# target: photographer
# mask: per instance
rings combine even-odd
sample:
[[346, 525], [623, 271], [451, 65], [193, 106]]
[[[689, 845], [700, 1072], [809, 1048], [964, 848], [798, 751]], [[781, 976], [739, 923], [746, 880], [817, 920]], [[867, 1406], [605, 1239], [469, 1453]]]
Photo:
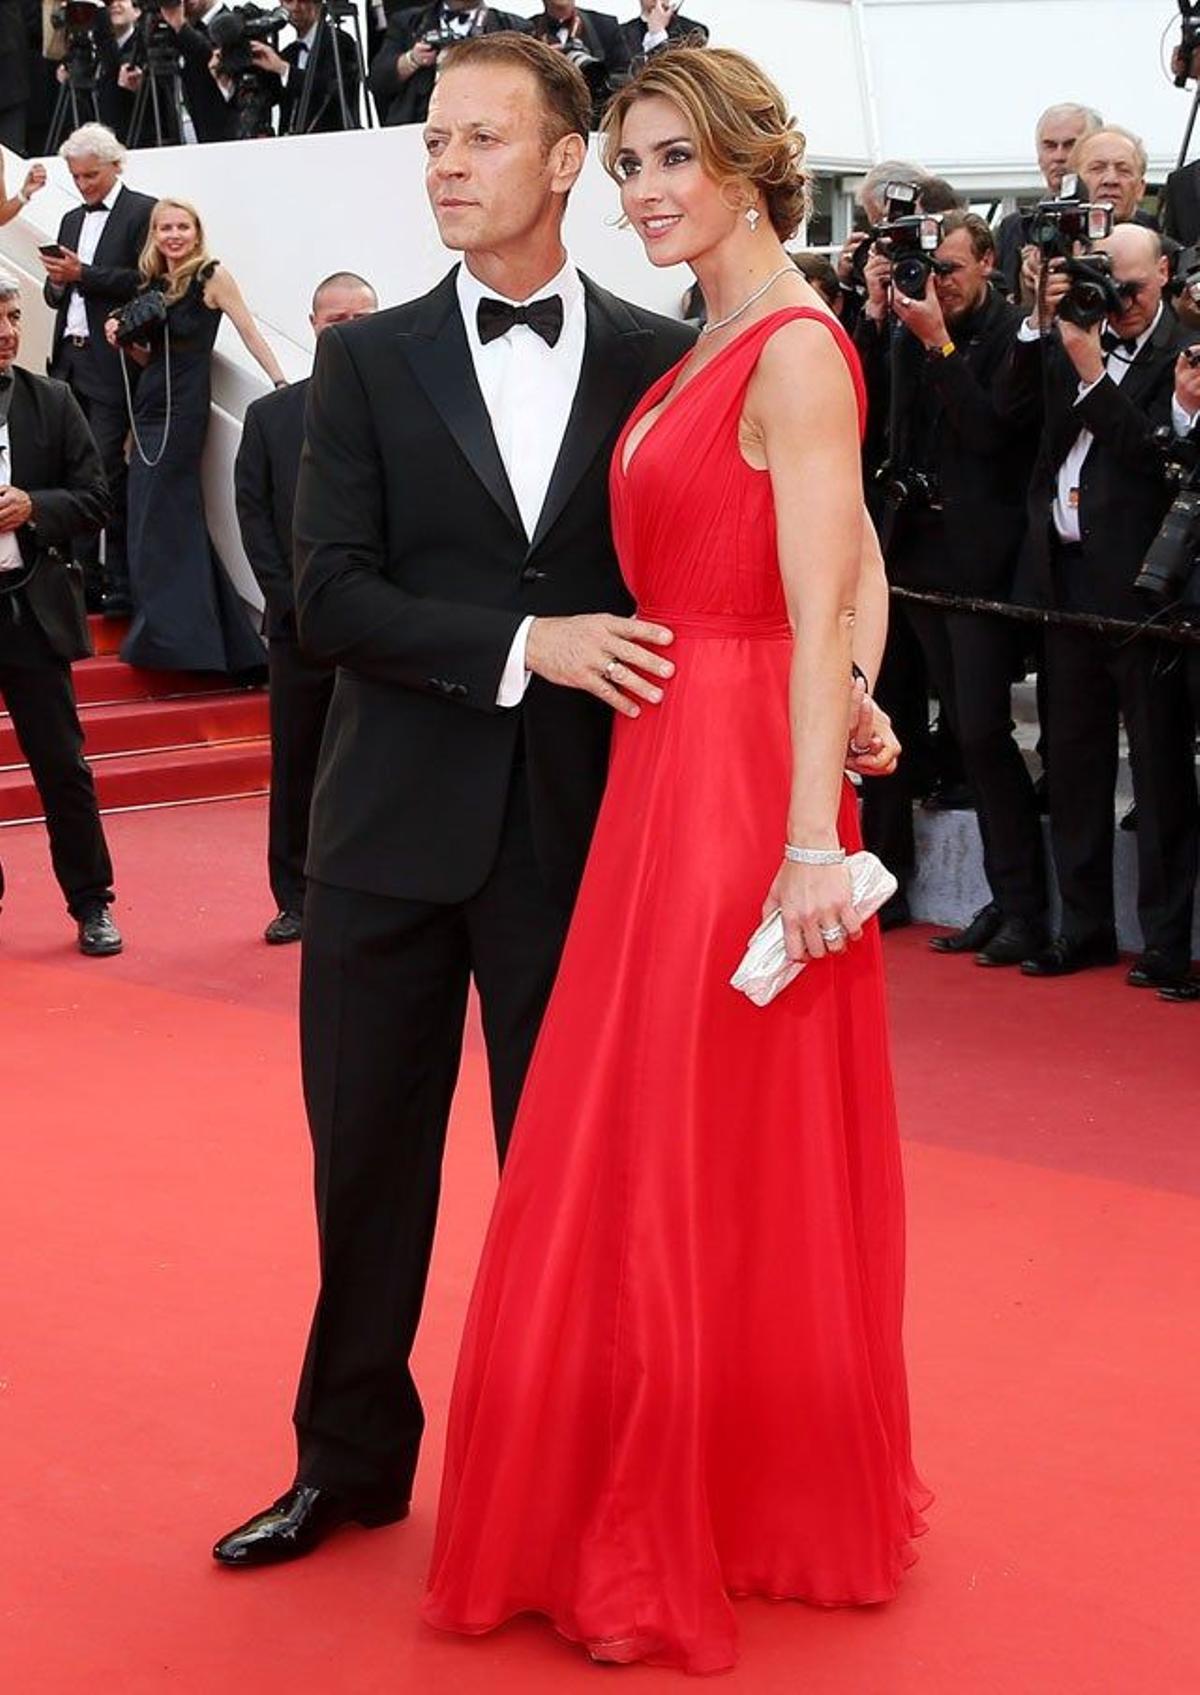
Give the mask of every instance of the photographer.
[[373, 62], [369, 82], [383, 125], [388, 126], [426, 122], [440, 55], [456, 41], [480, 34], [507, 31], [529, 32], [526, 19], [491, 8], [486, 0], [435, 0], [432, 4], [400, 10], [392, 14], [384, 40]]
[[20, 284], [0, 273], [0, 693], [42, 801], [55, 875], [77, 926], [79, 951], [96, 958], [121, 952], [121, 938], [108, 914], [113, 875], [90, 772], [83, 755], [83, 739], [71, 677], [71, 662], [92, 652], [85, 617], [72, 580], [71, 549], [79, 537], [100, 527], [107, 495], [99, 457], [78, 405], [64, 386], [15, 367], [22, 322]]
[[220, 80], [214, 67], [215, 44], [209, 29], [215, 19], [230, 10], [220, 0], [208, 5], [204, 0], [183, 0], [180, 4], [162, 6], [161, 19], [175, 33], [179, 54], [179, 76], [184, 107], [184, 140], [205, 143], [238, 139], [238, 124], [232, 86]]
[[570, 58], [584, 74], [593, 98], [593, 129], [597, 128], [604, 109], [618, 84], [629, 76], [630, 54], [615, 17], [577, 7], [573, 0], [543, 0], [543, 14], [530, 22], [530, 32]]
[[[1039, 116], [1035, 131], [1035, 143], [1037, 162], [1050, 197], [1059, 196], [1072, 152], [1082, 138], [1100, 130], [1103, 122], [1100, 114], [1088, 107], [1075, 103], [1061, 103], [1050, 107]], [[1027, 213], [1017, 210], [1005, 216], [995, 230], [996, 252], [995, 280], [1012, 300], [1021, 297], [1022, 263], [1030, 254], [1025, 241]], [[1032, 300], [1031, 292], [1024, 302], [1028, 306]]]
[[40, 37], [40, 14], [38, 6], [30, 0], [0, 0], [0, 144], [17, 153], [24, 154], [26, 143], [26, 119], [31, 90], [30, 73], [30, 49]]
[[626, 50], [634, 68], [646, 58], [671, 44], [706, 45], [710, 36], [707, 27], [679, 16], [682, 0], [641, 0], [639, 17], [622, 24], [620, 28]]
[[142, 15], [134, 0], [110, 0], [97, 28], [97, 43], [99, 55], [99, 74], [97, 82], [97, 99], [101, 122], [123, 142], [127, 139], [140, 79], [136, 75], [141, 45], [138, 26]]
[[[247, 409], [235, 470], [236, 503], [243, 547], [265, 599], [263, 626], [268, 641], [271, 735], [271, 770], [268, 833], [268, 875], [278, 910], [263, 934], [273, 946], [301, 940], [309, 812], [324, 727], [334, 683], [334, 668], [308, 655], [299, 645], [296, 622], [292, 543], [293, 511], [304, 440], [304, 422], [309, 383], [306, 379], [259, 398]], [[347, 323], [378, 310], [375, 292], [361, 277], [342, 271], [325, 279], [314, 292], [309, 322], [317, 339], [334, 324]]]
[[[1142, 623], [1150, 609], [1133, 584], [1172, 500], [1154, 430], [1166, 425], [1183, 435], [1200, 412], [1200, 377], [1180, 352], [1189, 340], [1163, 299], [1168, 267], [1156, 232], [1126, 224], [1096, 246], [1111, 264], [1106, 318], [1085, 299], [1062, 259], [1051, 259], [1038, 306], [1019, 334], [1008, 373], [1015, 398], [1045, 395], [1046, 412], [1029, 498], [1029, 528], [1024, 564], [1038, 601], [1060, 610]], [[1057, 976], [1116, 961], [1113, 885], [1114, 794], [1118, 770], [1118, 718], [1124, 718], [1137, 812], [1138, 905], [1144, 950], [1127, 977], [1132, 986], [1173, 987], [1187, 980], [1198, 831], [1194, 752], [1181, 657], [1152, 636], [1110, 635], [1076, 625], [1051, 624], [1046, 633], [1051, 836], [1063, 908], [1061, 936], [1022, 966], [1030, 976]]]
[[[941, 218], [938, 244], [931, 254], [896, 247], [873, 251], [866, 265], [868, 300], [857, 336], [872, 406], [890, 414], [890, 461], [881, 480], [887, 497], [883, 523], [889, 580], [896, 585], [954, 595], [1009, 598], [1025, 524], [1024, 502], [1032, 460], [1031, 408], [1007, 413], [996, 400], [997, 379], [1008, 363], [1019, 315], [991, 286], [995, 243], [986, 222], [972, 214], [952, 211]], [[1012, 732], [1011, 689], [1019, 659], [1017, 630], [1005, 621], [908, 602], [902, 612], [917, 635], [930, 679], [955, 732], [976, 804], [992, 901], [960, 933], [935, 939], [937, 952], [971, 952], [982, 966], [1016, 965], [1043, 946], [1046, 893], [1040, 822], [1033, 784]]]
[[154, 205], [153, 198], [128, 189], [120, 182], [126, 152], [111, 131], [99, 125], [84, 125], [59, 148], [83, 203], [62, 218], [55, 244], [40, 249], [46, 280], [42, 294], [56, 314], [48, 373], [69, 385], [87, 420], [100, 453], [109, 487], [109, 511], [105, 529], [105, 562], [101, 573], [97, 533], [81, 538], [76, 554], [83, 568], [90, 609], [119, 613], [129, 609], [126, 527], [127, 469], [124, 450], [128, 424], [119, 359], [106, 342], [103, 324], [113, 308], [133, 297], [139, 285], [138, 264]]
[[281, 0], [296, 37], [281, 53], [267, 43], [256, 41], [249, 47], [256, 67], [277, 77], [281, 88], [279, 134], [339, 132], [360, 127], [358, 111], [361, 66], [354, 37], [334, 25], [321, 0]]
[[917, 195], [930, 179], [922, 168], [906, 161], [885, 160], [868, 172], [856, 194], [855, 226], [842, 245], [835, 265], [845, 296], [843, 320], [851, 333], [859, 319], [865, 295], [862, 272], [871, 230], [884, 222], [888, 215], [886, 193], [889, 184], [895, 182], [910, 184]]

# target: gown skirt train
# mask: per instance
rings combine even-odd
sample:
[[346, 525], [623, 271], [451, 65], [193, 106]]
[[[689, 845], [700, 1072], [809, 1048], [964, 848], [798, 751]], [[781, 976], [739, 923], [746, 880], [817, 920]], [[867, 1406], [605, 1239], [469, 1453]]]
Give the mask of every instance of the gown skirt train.
[[[736, 435], [747, 385], [768, 335], [808, 311], [792, 309], [755, 323], [678, 392], [622, 467], [628, 433], [669, 391], [675, 371], [655, 384], [627, 425], [612, 466], [614, 523], [621, 566], [643, 612], [674, 628], [676, 673], [662, 706], [616, 724], [611, 774], [560, 972], [532, 1064], [468, 1317], [454, 1393], [426, 1619], [439, 1627], [475, 1634], [531, 1610], [601, 1658], [713, 1672], [734, 1664], [737, 1634], [730, 1596], [756, 1595], [832, 1606], [882, 1602], [894, 1596], [929, 1497], [913, 1471], [902, 1341], [904, 1202], [877, 925], [844, 956], [810, 966], [770, 1008], [756, 1008], [728, 986], [781, 860], [790, 782], [788, 695], [791, 640], [778, 567], [770, 479], [743, 460]], [[859, 846], [855, 795], [847, 782], [839, 815], [843, 845]], [[835, 328], [860, 398], [861, 381], [850, 345]]]

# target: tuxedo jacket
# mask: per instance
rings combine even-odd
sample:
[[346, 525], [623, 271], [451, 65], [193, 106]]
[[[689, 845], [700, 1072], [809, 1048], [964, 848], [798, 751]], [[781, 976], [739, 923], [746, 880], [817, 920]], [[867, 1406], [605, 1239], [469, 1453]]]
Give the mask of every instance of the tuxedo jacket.
[[295, 565], [300, 639], [310, 654], [339, 666], [314, 793], [308, 874], [324, 882], [383, 895], [446, 903], [462, 902], [481, 887], [494, 861], [519, 744], [524, 746], [536, 853], [548, 885], [570, 901], [581, 873], [606, 775], [612, 711], [589, 694], [532, 678], [522, 706], [506, 710], [495, 704], [507, 656], [524, 617], [630, 611], [615, 555], [609, 514], [609, 466], [616, 439], [637, 400], [692, 345], [694, 330], [628, 305], [585, 279], [587, 337], [579, 387], [536, 532], [526, 537], [473, 367], [452, 272], [431, 294], [321, 335], [310, 392], [295, 515]]
[[235, 469], [235, 494], [242, 544], [265, 600], [262, 632], [270, 639], [296, 637], [292, 536], [296, 492], [305, 428], [305, 413], [309, 384], [307, 379], [258, 398], [247, 408]]
[[1188, 248], [1200, 239], [1200, 159], [1170, 173], [1166, 180], [1161, 205], [1161, 224], [1164, 235]]
[[32, 521], [16, 533], [22, 557], [33, 573], [23, 588], [27, 602], [56, 655], [69, 661], [92, 652], [84, 608], [81, 572], [70, 563], [72, 538], [98, 533], [108, 514], [108, 490], [100, 456], [78, 403], [65, 384], [13, 368], [14, 388], [8, 420], [12, 485], [29, 493], [33, 504]]
[[910, 546], [911, 515], [906, 509], [896, 514], [888, 549], [889, 577], [903, 586], [1002, 599], [1011, 593], [1025, 529], [1027, 495], [1040, 413], [1035, 399], [1024, 394], [1016, 401], [1003, 381], [1020, 321], [1019, 311], [990, 288], [981, 307], [949, 330], [957, 351], [948, 357], [930, 356], [907, 328], [878, 330], [865, 313], [854, 334], [867, 382], [871, 415], [891, 420], [890, 456], [896, 471], [916, 468], [935, 474], [943, 501], [940, 527], [920, 526], [930, 545]]
[[[670, 21], [668, 27], [668, 44], [706, 44], [709, 38], [708, 27], [676, 14]], [[631, 61], [635, 64], [645, 58], [644, 42], [648, 27], [641, 16], [620, 25], [620, 31]]]
[[[74, 385], [91, 398], [118, 400], [123, 392], [118, 352], [107, 344], [104, 332], [105, 321], [114, 309], [132, 298], [141, 285], [138, 263], [155, 203], [154, 198], [122, 186], [114, 201], [91, 264], [85, 265], [78, 284], [59, 289], [47, 279], [43, 291], [46, 302], [56, 313], [49, 366], [50, 373], [55, 372], [66, 327], [71, 289], [77, 286], [84, 297], [90, 338], [75, 367]], [[77, 253], [85, 217], [92, 216], [81, 206], [74, 208], [61, 219], [57, 241]]]
[[237, 111], [233, 99], [227, 101], [209, 67], [215, 45], [205, 25], [186, 23], [175, 33], [181, 61], [180, 75], [183, 97], [192, 119], [198, 141], [204, 143], [237, 139]]
[[[295, 40], [283, 50], [282, 57], [293, 67], [281, 93], [279, 133], [291, 133], [311, 76], [313, 85], [304, 118], [303, 133], [330, 133], [358, 127], [357, 117], [360, 70], [355, 40], [347, 31], [333, 28], [323, 21], [314, 40], [305, 72], [296, 70], [301, 46]], [[343, 124], [335, 52], [341, 67], [341, 82], [350, 123]]]
[[[627, 77], [631, 66], [631, 55], [621, 28], [615, 17], [579, 7], [576, 13], [580, 27], [577, 38], [587, 47], [589, 53], [604, 65], [604, 74], [593, 82], [593, 93], [598, 116], [619, 83]], [[540, 39], [557, 42], [559, 23], [543, 13], [530, 21], [529, 30]]]
[[[436, 65], [420, 69], [410, 78], [402, 82], [397, 73], [397, 60], [429, 31], [437, 27], [441, 13], [440, 0], [432, 4], [405, 9], [391, 15], [384, 39], [371, 66], [369, 82], [383, 124], [387, 126], [425, 122], [436, 78]], [[489, 7], [483, 17], [481, 34], [507, 31], [528, 32], [528, 21], [520, 17]]]
[[[1142, 346], [1119, 386], [1105, 377], [1077, 404], [1079, 378], [1057, 336], [1014, 344], [1006, 380], [1017, 399], [1045, 393], [1045, 415], [1029, 493], [1029, 523], [1021, 574], [1024, 587], [1035, 603], [1126, 619], [1142, 620], [1149, 606], [1131, 585], [1172, 501], [1172, 491], [1164, 476], [1161, 453], [1152, 439], [1155, 428], [1170, 424], [1175, 365], [1180, 349], [1195, 339], [1166, 308], [1152, 337]], [[1095, 436], [1081, 473], [1078, 505], [1083, 561], [1056, 567], [1052, 508], [1058, 472], [1083, 427]]]

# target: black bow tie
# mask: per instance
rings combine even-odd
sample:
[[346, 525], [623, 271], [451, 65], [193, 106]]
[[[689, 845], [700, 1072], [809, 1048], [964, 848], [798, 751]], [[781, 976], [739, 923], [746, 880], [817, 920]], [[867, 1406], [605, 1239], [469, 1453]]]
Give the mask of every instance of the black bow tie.
[[486, 345], [506, 334], [514, 325], [525, 324], [553, 348], [561, 337], [564, 323], [564, 305], [561, 296], [555, 295], [533, 301], [526, 306], [515, 306], [505, 301], [486, 297], [480, 301], [477, 311], [477, 324], [481, 342]]
[[83, 208], [85, 215], [93, 213], [107, 212], [111, 209], [106, 203], [102, 202], [97, 204], [91, 204], [85, 203]]
[[1106, 330], [1101, 333], [1101, 348], [1106, 355], [1114, 352], [1119, 348], [1123, 350], [1125, 354], [1131, 357], [1136, 353], [1138, 345], [1138, 339], [1121, 337], [1114, 332]]

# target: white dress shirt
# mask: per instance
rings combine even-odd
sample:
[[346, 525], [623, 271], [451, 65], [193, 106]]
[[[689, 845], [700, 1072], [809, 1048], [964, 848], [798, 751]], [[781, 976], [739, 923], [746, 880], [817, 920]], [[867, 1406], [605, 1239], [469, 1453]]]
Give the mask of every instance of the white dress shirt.
[[[457, 291], [470, 353], [496, 441], [526, 535], [533, 539], [565, 435], [581, 374], [586, 340], [586, 302], [582, 282], [572, 262], [568, 260], [559, 273], [526, 301], [508, 303], [519, 306], [556, 294], [562, 298], [564, 310], [563, 332], [553, 349], [529, 326], [518, 324], [485, 346], [478, 335], [477, 312], [481, 300], [504, 298], [477, 280], [464, 262], [457, 273]], [[496, 704], [503, 706], [519, 705], [528, 682], [524, 653], [532, 618], [525, 619], [517, 633], [502, 678]]]
[[[105, 211], [84, 211], [77, 252], [82, 265], [91, 265], [108, 219], [118, 197], [124, 190], [119, 182], [105, 199]], [[90, 332], [84, 296], [76, 286], [69, 295], [65, 332], [69, 336], [89, 337]]]
[[[22, 568], [23, 562], [15, 531], [0, 533], [0, 573]], [[0, 427], [0, 488], [9, 487], [11, 479], [11, 466], [9, 425], [7, 419]]]
[[[1077, 544], [1081, 541], [1078, 504], [1082, 470], [1094, 439], [1093, 432], [1083, 428], [1059, 469], [1052, 512], [1056, 532], [1063, 543]], [[1105, 374], [1091, 383], [1080, 382], [1075, 404], [1079, 404], [1106, 375], [1117, 387], [1122, 383], [1129, 368], [1160, 323], [1164, 309], [1161, 304], [1151, 324], [1137, 338], [1132, 352], [1117, 349], [1105, 357]], [[1194, 415], [1187, 414], [1173, 397], [1172, 404], [1172, 422], [1177, 435], [1186, 435], [1195, 421]], [[1040, 339], [1040, 334], [1026, 319], [1019, 328], [1019, 339], [1026, 342]]]

